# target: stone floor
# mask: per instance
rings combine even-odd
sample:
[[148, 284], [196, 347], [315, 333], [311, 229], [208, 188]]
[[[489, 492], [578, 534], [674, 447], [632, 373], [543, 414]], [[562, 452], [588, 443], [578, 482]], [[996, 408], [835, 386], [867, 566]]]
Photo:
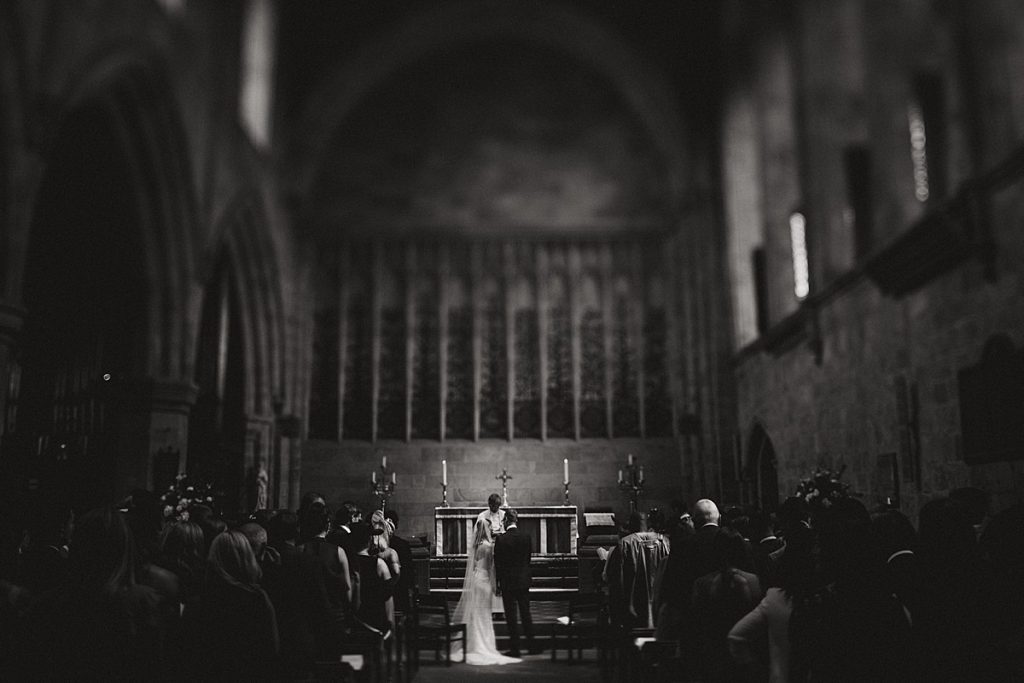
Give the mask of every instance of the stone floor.
[[413, 683], [460, 683], [464, 681], [499, 681], [503, 683], [525, 682], [534, 683], [561, 683], [569, 679], [576, 683], [598, 683], [602, 680], [599, 667], [592, 651], [584, 653], [585, 659], [584, 663], [570, 666], [566, 663], [564, 652], [559, 652], [560, 660], [552, 663], [549, 651], [539, 655], [525, 655], [522, 663], [499, 666], [480, 667], [456, 662], [449, 667], [434, 664], [430, 658], [433, 654], [424, 652], [426, 658], [413, 679]]

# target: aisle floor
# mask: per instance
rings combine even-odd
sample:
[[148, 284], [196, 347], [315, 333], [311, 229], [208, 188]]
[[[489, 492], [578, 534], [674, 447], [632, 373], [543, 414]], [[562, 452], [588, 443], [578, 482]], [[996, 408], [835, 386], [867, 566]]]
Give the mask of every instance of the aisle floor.
[[549, 651], [538, 655], [525, 655], [521, 663], [498, 666], [476, 666], [455, 662], [450, 667], [432, 662], [432, 653], [424, 652], [421, 667], [413, 679], [413, 683], [453, 683], [499, 681], [503, 683], [548, 683], [563, 682], [570, 678], [575, 683], [599, 683], [601, 679], [600, 669], [592, 651], [584, 653], [584, 663], [570, 666], [566, 662], [564, 652], [559, 652], [559, 661], [551, 662]]

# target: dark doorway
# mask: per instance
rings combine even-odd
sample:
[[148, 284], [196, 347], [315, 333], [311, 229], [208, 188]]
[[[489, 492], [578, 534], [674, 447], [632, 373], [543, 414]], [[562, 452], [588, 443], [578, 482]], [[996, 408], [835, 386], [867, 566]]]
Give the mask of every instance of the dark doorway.
[[39, 191], [32, 223], [24, 286], [24, 304], [28, 314], [18, 349], [21, 382], [14, 404], [15, 420], [5, 439], [3, 458], [18, 474], [67, 493], [73, 506], [81, 508], [107, 504], [128, 492], [117, 490], [119, 462], [148, 455], [130, 451], [132, 381], [144, 373], [147, 292], [137, 190], [107, 109], [98, 104], [85, 105], [68, 115], [56, 140]]
[[218, 261], [204, 296], [196, 364], [196, 380], [199, 392], [189, 425], [188, 473], [210, 484], [218, 494], [219, 502], [223, 509], [233, 511], [241, 508], [244, 492], [245, 404], [244, 353], [238, 291], [226, 257], [222, 256]]
[[778, 483], [776, 454], [771, 440], [761, 423], [755, 423], [748, 442], [747, 471], [753, 494], [753, 503], [766, 513], [773, 513], [779, 507], [779, 487]]

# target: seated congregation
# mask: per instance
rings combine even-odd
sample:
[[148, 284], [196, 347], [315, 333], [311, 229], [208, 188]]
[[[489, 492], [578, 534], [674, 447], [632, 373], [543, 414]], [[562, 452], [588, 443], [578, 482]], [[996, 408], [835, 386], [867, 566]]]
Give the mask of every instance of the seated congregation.
[[[6, 526], [0, 566], [0, 668], [7, 680], [305, 680], [355, 676], [338, 662], [358, 644], [369, 644], [392, 654], [397, 609], [408, 609], [413, 567], [408, 545], [394, 535], [398, 518], [394, 512], [376, 510], [366, 522], [357, 506], [345, 503], [332, 520], [323, 495], [307, 493], [299, 510], [260, 511], [246, 519], [225, 520], [208, 505], [194, 504], [167, 516], [158, 495], [137, 490], [118, 508], [95, 509], [77, 518], [58, 498], [40, 496], [22, 509], [22, 518]], [[8, 530], [21, 528], [18, 539]]]
[[[917, 529], [900, 511], [885, 506], [871, 512], [855, 497], [840, 497], [824, 502], [791, 496], [771, 519], [755, 510], [730, 509], [723, 515], [712, 500], [698, 500], [691, 513], [680, 503], [673, 504], [677, 514], [668, 520], [657, 508], [648, 511], [645, 531], [639, 513], [631, 518], [629, 531], [609, 553], [602, 551], [611, 627], [606, 642], [618, 656], [619, 680], [652, 673], [660, 681], [799, 681], [1020, 680], [1024, 673], [1024, 503], [987, 517], [988, 495], [977, 489], [962, 489], [923, 505]], [[653, 659], [640, 652], [646, 644], [657, 645]]]

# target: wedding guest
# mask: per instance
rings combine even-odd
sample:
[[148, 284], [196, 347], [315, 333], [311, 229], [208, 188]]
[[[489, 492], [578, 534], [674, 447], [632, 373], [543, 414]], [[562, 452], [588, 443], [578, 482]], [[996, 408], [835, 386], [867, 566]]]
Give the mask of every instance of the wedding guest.
[[770, 585], [774, 564], [771, 555], [782, 547], [783, 543], [771, 527], [768, 517], [762, 513], [757, 512], [750, 515], [748, 528], [750, 532], [751, 550], [753, 556], [754, 570], [761, 581], [764, 588]]
[[201, 504], [194, 504], [189, 507], [189, 520], [199, 525], [202, 530], [205, 545], [203, 553], [204, 557], [208, 555], [213, 539], [218, 535], [227, 529], [227, 525], [216, 513], [211, 507]]
[[268, 545], [277, 551], [279, 562], [264, 564], [262, 584], [275, 608], [280, 639], [281, 677], [294, 680], [312, 674], [316, 659], [328, 659], [337, 654], [340, 643], [340, 621], [333, 616], [325, 584], [323, 569], [318, 558], [303, 553], [295, 547], [299, 532], [298, 517], [286, 509], [272, 516], [268, 525]]
[[314, 505], [327, 509], [326, 498], [318, 492], [314, 491], [306, 491], [301, 498], [298, 510], [298, 518], [300, 522], [300, 533], [299, 542], [302, 543], [316, 534], [308, 533], [302, 529], [302, 522], [305, 518], [309, 509]]
[[98, 509], [86, 514], [78, 521], [70, 544], [68, 576], [59, 587], [38, 599], [23, 623], [13, 678], [24, 676], [38, 680], [142, 680], [157, 676], [164, 668], [160, 644], [160, 621], [155, 590], [137, 583], [136, 549], [128, 524], [120, 512], [110, 509]]
[[305, 512], [305, 518], [299, 520], [301, 534], [309, 534], [309, 539], [299, 546], [300, 551], [318, 558], [322, 565], [328, 594], [333, 608], [338, 614], [342, 614], [351, 602], [353, 595], [350, 560], [347, 552], [328, 539], [329, 513], [325, 505], [315, 501]]
[[992, 563], [981, 553], [977, 541], [972, 512], [958, 500], [943, 498], [927, 502], [921, 509], [919, 519], [919, 548], [925, 598], [915, 614], [915, 625], [922, 643], [921, 663], [932, 676], [955, 676], [986, 680], [1001, 676], [1001, 672], [986, 668], [994, 663], [991, 658], [978, 654], [1004, 632], [1015, 616], [1008, 613], [1008, 598], [1013, 595], [1013, 588], [1002, 579]]
[[654, 628], [656, 618], [654, 587], [661, 563], [669, 557], [670, 544], [667, 538], [660, 531], [643, 531], [643, 517], [635, 512], [629, 519], [629, 534], [622, 538], [609, 555], [606, 568], [606, 577], [609, 588], [609, 602], [614, 622], [628, 628], [637, 627]]
[[915, 551], [917, 547], [917, 534], [908, 518], [897, 510], [886, 510], [872, 516], [872, 528], [886, 558], [886, 577], [889, 589], [898, 599], [907, 617], [908, 624], [913, 626], [915, 613], [920, 608], [924, 598], [922, 591], [924, 578], [918, 556]]
[[147, 490], [135, 489], [122, 504], [122, 511], [125, 515], [135, 541], [137, 562], [136, 575], [139, 582], [153, 588], [160, 598], [160, 607], [165, 622], [168, 626], [179, 617], [180, 588], [177, 576], [158, 564], [160, 552], [160, 538], [164, 522], [163, 507], [158, 495]]
[[357, 619], [365, 625], [381, 633], [387, 633], [394, 622], [394, 606], [391, 594], [392, 588], [392, 578], [386, 562], [378, 557], [370, 555], [369, 548], [372, 532], [370, 525], [364, 521], [351, 525], [352, 548], [360, 548], [352, 557], [352, 570], [359, 573], [359, 604], [356, 614]]
[[849, 681], [903, 679], [909, 676], [907, 654], [910, 647], [910, 633], [902, 608], [889, 589], [886, 578], [885, 556], [871, 528], [870, 518], [864, 505], [853, 498], [838, 498], [829, 506], [823, 506], [816, 511], [814, 523], [819, 542], [819, 572], [815, 589], [795, 600], [790, 623], [791, 652], [790, 672], [799, 679]]
[[[203, 533], [199, 525], [190, 522], [174, 521], [166, 526], [161, 534], [160, 553], [157, 562], [160, 566], [174, 574], [178, 585], [177, 602], [174, 606], [178, 616], [189, 606], [194, 607], [201, 595], [206, 577], [206, 559], [202, 554], [204, 546]], [[181, 619], [165, 619], [164, 645], [172, 677], [183, 677], [190, 671], [186, 664], [188, 657], [186, 635], [182, 627]]]
[[378, 556], [386, 562], [393, 580], [396, 584], [401, 575], [402, 567], [397, 551], [391, 547], [391, 540], [393, 533], [393, 528], [381, 510], [375, 510], [371, 517], [370, 523], [372, 535], [370, 542], [370, 554]]
[[351, 555], [356, 551], [348, 548], [348, 536], [351, 531], [351, 525], [358, 522], [362, 521], [362, 512], [358, 506], [352, 501], [344, 501], [335, 513], [327, 539], [342, 548]]
[[777, 585], [768, 588], [764, 597], [758, 605], [731, 628], [727, 637], [730, 652], [734, 660], [744, 668], [737, 676], [742, 679], [762, 680], [758, 658], [759, 644], [767, 640], [768, 646], [768, 673], [767, 680], [771, 683], [787, 683], [792, 679], [790, 675], [790, 648], [789, 625], [794, 599], [807, 593], [811, 584], [814, 570], [812, 554], [814, 546], [814, 535], [810, 528], [805, 526], [791, 527], [786, 553], [780, 558], [775, 575]]
[[12, 577], [13, 583], [27, 589], [33, 594], [39, 594], [60, 585], [66, 577], [68, 569], [68, 544], [73, 526], [73, 512], [63, 496], [40, 493], [28, 508], [24, 521], [22, 538], [15, 554], [16, 562]]
[[276, 616], [270, 600], [259, 584], [262, 574], [248, 539], [240, 531], [226, 531], [213, 538], [208, 557], [208, 578], [201, 597], [197, 604], [187, 607], [183, 616], [184, 626], [190, 642], [189, 651], [194, 667], [190, 675], [201, 680], [271, 680], [275, 676], [279, 646]]
[[397, 530], [399, 519], [399, 515], [392, 507], [385, 511], [385, 516], [391, 523], [392, 532], [388, 543], [397, 552], [400, 566], [402, 570], [395, 585], [394, 595], [395, 609], [399, 611], [406, 612], [410, 608], [411, 592], [416, 583], [415, 568], [410, 542], [398, 535]]
[[202, 530], [199, 525], [191, 522], [175, 521], [168, 524], [161, 533], [159, 565], [177, 575], [180, 602], [186, 604], [197, 597], [201, 591], [206, 572], [206, 560], [203, 554], [205, 545]]
[[741, 674], [729, 654], [727, 636], [732, 626], [758, 605], [764, 595], [757, 576], [739, 568], [747, 559], [745, 539], [734, 529], [724, 528], [712, 539], [717, 570], [697, 579], [694, 585], [690, 614], [697, 625], [695, 651], [701, 680], [726, 682], [738, 680]]

